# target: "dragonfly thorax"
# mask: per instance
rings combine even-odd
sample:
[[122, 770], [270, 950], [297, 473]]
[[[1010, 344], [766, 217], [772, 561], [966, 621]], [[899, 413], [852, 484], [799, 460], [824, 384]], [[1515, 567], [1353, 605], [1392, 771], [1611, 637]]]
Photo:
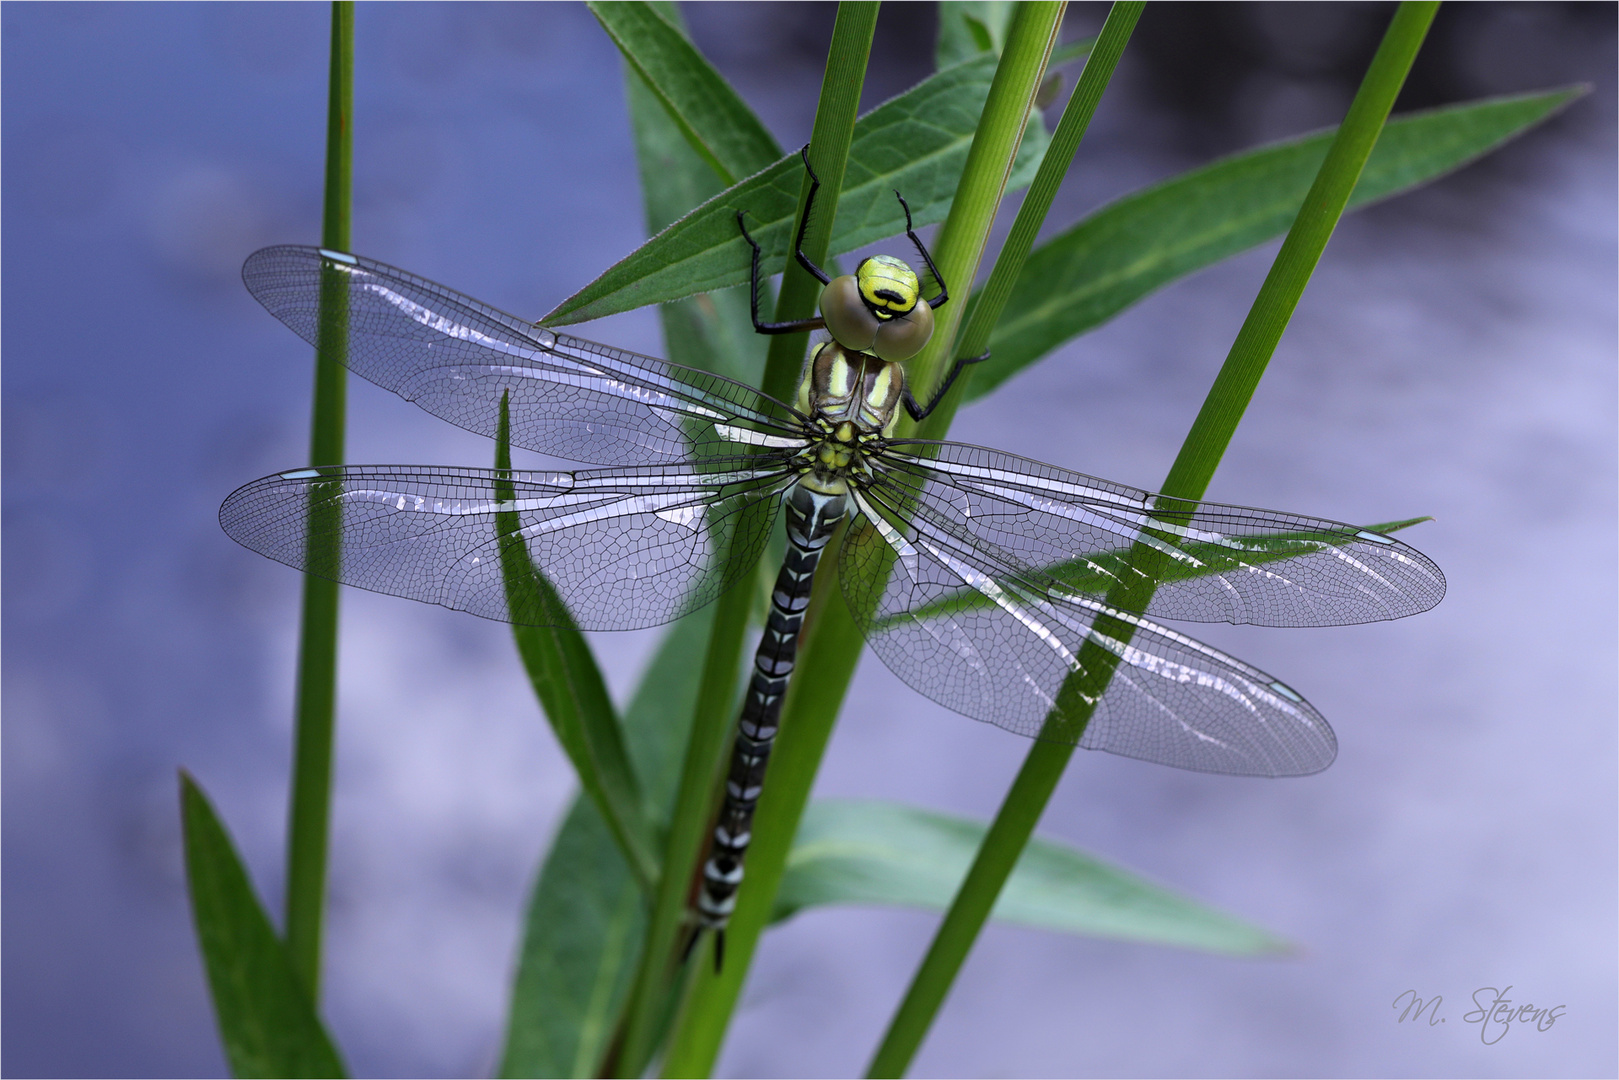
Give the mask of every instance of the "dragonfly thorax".
[[893, 428], [904, 387], [904, 373], [901, 365], [866, 354], [847, 350], [834, 341], [818, 346], [799, 393], [799, 408], [810, 415], [813, 435], [800, 460], [804, 481], [816, 490], [829, 493], [845, 491], [849, 480], [866, 475], [865, 457], [878, 451]]
[[799, 408], [814, 418], [836, 425], [848, 422], [859, 432], [883, 435], [891, 434], [905, 386], [905, 374], [901, 365], [832, 341], [819, 346], [812, 357], [799, 394]]

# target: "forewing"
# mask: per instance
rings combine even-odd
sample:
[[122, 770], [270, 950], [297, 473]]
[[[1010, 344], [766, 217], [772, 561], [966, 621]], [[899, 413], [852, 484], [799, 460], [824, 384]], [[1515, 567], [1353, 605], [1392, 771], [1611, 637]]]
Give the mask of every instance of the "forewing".
[[[1445, 576], [1429, 558], [1400, 540], [1351, 525], [1266, 510], [1174, 499], [1001, 452], [956, 443], [898, 442], [878, 459], [880, 481], [902, 498], [958, 521], [967, 535], [1009, 555], [1017, 564], [1051, 577], [1071, 591], [1162, 618], [1292, 627], [1344, 625], [1403, 617], [1433, 608], [1445, 594]], [[1131, 593], [1151, 596], [1145, 605], [1130, 603]], [[1157, 589], [1143, 589], [1151, 576]]]
[[[673, 466], [569, 473], [511, 473], [482, 469], [381, 466], [308, 469], [273, 475], [238, 488], [223, 504], [219, 518], [227, 534], [246, 547], [297, 569], [373, 591], [419, 600], [497, 620], [538, 625], [572, 624], [587, 630], [628, 630], [666, 623], [704, 605], [752, 571], [777, 508], [774, 496], [791, 478], [754, 457], [727, 474]], [[509, 589], [513, 567], [537, 566], [549, 585], [539, 589]], [[528, 563], [512, 561], [515, 554], [527, 554]]]
[[840, 575], [850, 608], [875, 652], [905, 683], [950, 709], [1028, 736], [1078, 743], [1083, 747], [1192, 770], [1262, 776], [1306, 775], [1328, 767], [1337, 747], [1330, 726], [1300, 695], [1265, 673], [1202, 643], [1028, 573], [929, 505], [902, 510], [870, 490], [861, 494], [862, 518], [851, 525], [841, 554]]
[[[742, 384], [656, 358], [623, 351], [547, 330], [419, 277], [366, 258], [301, 246], [276, 246], [253, 253], [242, 268], [247, 288], [270, 312], [313, 345], [320, 340], [323, 322], [337, 340], [346, 341], [346, 367], [459, 427], [495, 437], [502, 395], [509, 395], [511, 444], [581, 461], [633, 467], [736, 454], [738, 445], [795, 436], [802, 430], [795, 412]], [[322, 308], [323, 283], [331, 299]]]

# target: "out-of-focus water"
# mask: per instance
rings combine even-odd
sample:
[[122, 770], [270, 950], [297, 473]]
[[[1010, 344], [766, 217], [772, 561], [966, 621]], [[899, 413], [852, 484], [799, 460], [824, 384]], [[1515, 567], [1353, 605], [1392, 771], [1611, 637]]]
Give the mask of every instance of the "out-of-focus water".
[[[917, 1075], [1612, 1075], [1615, 1070], [1615, 167], [1612, 5], [1456, 5], [1442, 10], [1411, 104], [1594, 79], [1594, 95], [1481, 166], [1344, 223], [1306, 295], [1209, 497], [1366, 522], [1434, 514], [1411, 538], [1446, 569], [1451, 594], [1435, 612], [1399, 623], [1319, 631], [1195, 628], [1305, 692], [1335, 724], [1343, 749], [1331, 771], [1303, 781], [1263, 782], [1182, 773], [1101, 755], [1078, 755], [1041, 828], [1298, 941], [1299, 956], [1257, 963], [992, 926], [976, 948], [913, 1072]], [[253, 248], [318, 238], [327, 17], [324, 5], [37, 5], [1, 10], [4, 182], [4, 1072], [10, 1075], [212, 1075], [223, 1069], [185, 904], [174, 770], [189, 768], [215, 798], [266, 896], [278, 897], [299, 578], [227, 541], [214, 513], [230, 489], [305, 458], [310, 351], [249, 299], [236, 274]], [[405, 601], [346, 591], [325, 1015], [360, 1075], [484, 1075], [495, 1060], [524, 893], [573, 786], [501, 626]], [[354, 247], [516, 312], [537, 317], [644, 239], [617, 54], [582, 6], [364, 5], [357, 12]], [[1229, 150], [1332, 121], [1375, 34], [1377, 8], [1273, 5], [1218, 11], [1151, 6], [1052, 220]], [[1159, 483], [1269, 264], [1267, 248], [1170, 287], [960, 414], [953, 436], [1148, 487]], [[765, 940], [720, 1068], [726, 1075], [832, 1075], [861, 1070], [937, 921], [923, 912], [847, 909], [801, 915]], [[822, 794], [883, 795], [981, 817], [993, 812], [1028, 743], [936, 708], [867, 661], [819, 782]], [[806, 139], [828, 31], [825, 8], [731, 5], [687, 8], [696, 38], [789, 147]], [[355, 379], [351, 392], [350, 461], [486, 465], [490, 445]], [[891, 5], [879, 30], [872, 102], [927, 74], [923, 8]], [[1492, 1046], [1463, 1018], [1475, 989], [1510, 985], [1513, 1002], [1567, 1007], [1549, 1032], [1518, 1026]], [[615, 691], [627, 692], [656, 636], [597, 636]], [[584, 328], [588, 337], [660, 353], [656, 318], [639, 311]], [[1445, 996], [1446, 1025], [1396, 1024], [1403, 991]], [[1089, 5], [1070, 14], [1074, 36], [1101, 22]]]

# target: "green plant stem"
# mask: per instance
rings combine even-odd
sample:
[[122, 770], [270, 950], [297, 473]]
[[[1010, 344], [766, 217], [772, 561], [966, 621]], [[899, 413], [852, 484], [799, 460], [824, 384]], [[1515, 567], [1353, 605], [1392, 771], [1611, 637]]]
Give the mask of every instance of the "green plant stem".
[[[641, 1076], [655, 1052], [661, 1022], [668, 1014], [668, 996], [691, 984], [677, 979], [688, 898], [701, 856], [733, 726], [736, 679], [752, 593], [740, 585], [719, 600], [690, 739], [665, 847], [663, 869], [627, 1014], [622, 1044], [611, 1065], [616, 1076]], [[812, 135], [811, 158], [822, 181], [821, 206], [836, 207], [877, 15], [877, 3], [840, 3]], [[807, 334], [793, 334], [772, 339], [762, 387], [768, 395], [791, 399], [802, 365]], [[777, 305], [777, 320], [803, 318], [814, 310], [820, 284], [792, 260], [788, 263]], [[834, 214], [829, 210], [810, 222], [804, 249], [816, 263], [824, 262]], [[810, 186], [807, 175], [800, 189], [798, 217], [802, 216]], [[706, 950], [694, 954], [693, 961], [703, 965]]]
[[[1201, 498], [1348, 199], [1439, 5], [1407, 2], [1399, 7], [1314, 183], [1164, 485], [1165, 494], [1190, 499]], [[874, 1077], [899, 1077], [908, 1067], [1074, 752], [1073, 744], [1041, 740], [1032, 748], [889, 1028], [867, 1074]], [[1112, 670], [1095, 664], [1086, 693], [1099, 696]], [[1110, 604], [1124, 599], [1142, 602], [1146, 597], [1110, 597]], [[1065, 683], [1063, 697], [1076, 690]], [[1107, 631], [1119, 637], [1116, 625]]]
[[[289, 960], [312, 1001], [318, 1001], [333, 756], [337, 656], [338, 584], [331, 580], [305, 575], [297, 684], [297, 711], [287, 850], [285, 937]], [[321, 244], [345, 252], [350, 246], [352, 132], [353, 4], [342, 0], [332, 4], [326, 171]], [[343, 460], [346, 377], [344, 362], [346, 321], [324, 321], [317, 350], [310, 465], [339, 465]], [[323, 282], [322, 305], [330, 304], [340, 292]]]
[[[753, 830], [747, 873], [727, 935], [725, 970], [717, 975], [708, 967], [693, 974], [693, 987], [664, 1065], [665, 1076], [702, 1076], [711, 1072], [762, 931], [768, 923], [796, 829], [864, 642], [840, 594], [835, 563], [827, 559], [818, 573], [800, 644], [798, 674], [791, 682], [784, 701], [780, 734], [773, 752]], [[1015, 20], [935, 256], [945, 278], [964, 293], [973, 277], [1060, 25], [1063, 4], [1057, 3], [1024, 4]], [[953, 332], [954, 322], [936, 328], [935, 342]], [[939, 311], [959, 315], [959, 305], [948, 304]], [[949, 354], [942, 345], [936, 355]]]
[[[1025, 196], [983, 290], [975, 298], [953, 357], [971, 357], [981, 354], [988, 347], [990, 335], [1014, 289], [1030, 250], [1092, 119], [1145, 4], [1140, 2], [1114, 2], [1101, 32], [1092, 45], [1084, 68], [1049, 144], [1036, 175]], [[974, 369], [965, 369], [953, 394], [918, 431], [926, 438], [931, 431], [945, 432], [959, 402], [963, 400]]]
[[[919, 400], [927, 401], [955, 352], [956, 337], [988, 238], [1059, 32], [1066, 3], [1030, 2], [1019, 5], [1013, 20], [949, 216], [941, 228], [932, 253], [941, 275], [954, 291], [956, 301], [937, 309], [934, 335], [922, 352], [906, 364], [907, 379]], [[896, 431], [902, 436], [916, 432], [916, 423], [903, 415]], [[951, 399], [960, 400], [960, 388], [952, 388]], [[930, 430], [944, 431], [945, 424], [929, 424]]]

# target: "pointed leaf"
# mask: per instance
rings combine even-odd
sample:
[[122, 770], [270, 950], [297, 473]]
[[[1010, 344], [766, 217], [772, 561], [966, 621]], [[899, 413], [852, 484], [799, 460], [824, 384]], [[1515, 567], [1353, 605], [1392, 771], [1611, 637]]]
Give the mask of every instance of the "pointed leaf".
[[629, 981], [645, 923], [644, 898], [594, 803], [582, 795], [577, 796], [550, 850], [531, 896], [508, 1020], [506, 1040], [498, 1075], [502, 1077], [594, 1077], [608, 1046]]
[[[596, 1076], [623, 1005], [645, 928], [644, 899], [593, 802], [578, 795], [556, 837], [531, 894], [499, 1076]], [[713, 613], [710, 607], [671, 625], [625, 715], [626, 736], [639, 773], [647, 778], [647, 794], [653, 810], [666, 819], [678, 772]]]
[[182, 819], [188, 883], [193, 915], [224, 1049], [235, 1077], [333, 1077], [347, 1075], [344, 1065], [295, 974], [283, 945], [262, 908], [228, 834], [200, 787], [183, 770], [180, 776]]
[[[1120, 547], [1042, 567], [1040, 571], [1075, 591], [1102, 599], [1129, 574], [1133, 549]], [[1297, 556], [1300, 541], [1336, 546], [1352, 539], [1340, 533], [1294, 532], [1257, 535], [1245, 538], [1244, 564], [1255, 567]], [[1153, 579], [1161, 584], [1195, 579], [1228, 570], [1224, 557], [1230, 549], [1221, 544], [1182, 542], [1178, 548], [1191, 559], [1165, 560]], [[939, 599], [906, 612], [874, 621], [873, 630], [882, 630], [909, 619], [922, 619], [992, 607], [994, 602], [974, 589], [962, 589], [943, 594]], [[1386, 535], [1434, 519], [1430, 516], [1366, 526], [1363, 531]], [[1265, 546], [1275, 544], [1274, 552], [1264, 552]]]
[[[897, 188], [909, 202], [916, 227], [942, 221], [948, 211], [995, 69], [996, 58], [989, 54], [940, 72], [857, 122], [829, 252], [839, 254], [904, 231], [904, 215], [893, 193]], [[795, 150], [753, 176], [725, 190], [667, 228], [543, 318], [546, 325], [564, 325], [743, 283], [749, 278], [750, 252], [737, 230], [736, 210], [746, 210], [749, 230], [765, 251], [761, 271], [770, 276], [785, 266], [804, 169]], [[1024, 138], [1010, 186], [1019, 189], [1031, 180], [1047, 141], [1045, 129], [1035, 120]]]
[[593, 2], [587, 5], [620, 50], [628, 63], [654, 92], [689, 143], [728, 186], [763, 169], [784, 156], [780, 146], [748, 106], [676, 26], [665, 20], [650, 3], [622, 2]]
[[[1155, 290], [1222, 259], [1282, 235], [1291, 224], [1336, 131], [1330, 130], [1237, 154], [1123, 198], [1093, 214], [1036, 249], [1025, 264], [1011, 299], [990, 340], [991, 359], [977, 366], [966, 396], [975, 400], [1072, 337], [1096, 327]], [[1348, 204], [1352, 209], [1412, 189], [1464, 165], [1534, 126], [1586, 91], [1577, 87], [1497, 98], [1405, 115], [1387, 123]]]
[[[949, 905], [986, 831], [985, 824], [899, 804], [862, 800], [817, 800], [809, 806], [802, 821], [777, 900], [776, 919], [785, 919], [807, 907], [832, 903], [896, 905], [943, 910]], [[1288, 951], [1288, 943], [1259, 929], [1060, 843], [1037, 839], [1030, 841], [992, 912], [995, 919], [1043, 929], [1237, 955], [1256, 955]]]
[[[596, 804], [637, 878], [645, 885], [656, 878], [657, 868], [654, 840], [642, 796], [602, 674], [582, 633], [570, 622], [562, 626], [513, 625], [513, 632], [518, 651], [546, 716], [588, 794]], [[531, 560], [517, 511], [496, 513], [496, 530], [505, 539], [499, 552], [510, 610], [549, 611], [564, 619], [568, 610], [540, 569]], [[511, 470], [508, 402], [503, 395], [497, 432], [496, 469]], [[496, 495], [509, 503], [515, 498], [508, 482], [496, 481]]]

